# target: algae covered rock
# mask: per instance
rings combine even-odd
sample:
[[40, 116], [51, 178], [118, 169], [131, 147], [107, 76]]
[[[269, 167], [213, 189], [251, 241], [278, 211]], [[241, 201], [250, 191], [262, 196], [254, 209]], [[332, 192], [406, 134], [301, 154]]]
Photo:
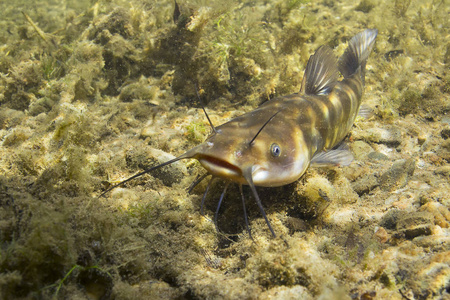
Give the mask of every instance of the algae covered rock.
[[367, 130], [364, 134], [364, 139], [370, 142], [379, 143], [387, 145], [393, 147], [400, 145], [402, 141], [402, 136], [401, 132], [398, 127], [392, 126], [388, 126], [385, 128], [371, 128]]
[[415, 159], [409, 159], [407, 160], [402, 160], [396, 161], [388, 171], [381, 175], [379, 181], [381, 188], [391, 191], [397, 189], [404, 187], [408, 182], [410, 178], [414, 173], [415, 167]]
[[[448, 6], [445, 1], [304, 1], [202, 1], [198, 0], [122, 1], [66, 1], [62, 3], [36, 0], [33, 9], [12, 1], [0, 1], [0, 123], [0, 295], [6, 299], [110, 299], [363, 299], [445, 299], [449, 297], [449, 251], [449, 120], [450, 104]], [[376, 28], [379, 32], [374, 50], [367, 63], [364, 101], [375, 110], [372, 119], [357, 121], [346, 141], [354, 152], [356, 160], [346, 167], [312, 168], [295, 184], [274, 188], [257, 187], [261, 201], [278, 237], [273, 239], [248, 186], [243, 189], [253, 240], [247, 234], [240, 189], [230, 185], [221, 207], [217, 228], [212, 220], [225, 183], [216, 178], [206, 196], [204, 215], [199, 212], [207, 181], [201, 183], [191, 195], [185, 189], [204, 171], [199, 164], [187, 161], [164, 167], [99, 198], [109, 185], [179, 155], [204, 140], [210, 131], [198, 101], [207, 103], [206, 109], [215, 127], [258, 106], [262, 102], [299, 91], [307, 60], [321, 44], [335, 48], [337, 56], [343, 53], [349, 38], [365, 28]]]
[[434, 224], [433, 215], [427, 212], [414, 212], [412, 213], [402, 214], [399, 218], [397, 222], [397, 230], [399, 234], [404, 234], [407, 239], [412, 239], [418, 236], [425, 235], [430, 235], [432, 232], [432, 227]]

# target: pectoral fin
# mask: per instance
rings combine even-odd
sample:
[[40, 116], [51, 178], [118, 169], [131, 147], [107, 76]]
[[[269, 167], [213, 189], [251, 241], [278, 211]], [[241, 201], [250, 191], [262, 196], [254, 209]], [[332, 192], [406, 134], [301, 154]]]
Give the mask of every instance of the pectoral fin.
[[368, 119], [374, 115], [374, 112], [372, 108], [365, 104], [361, 104], [361, 105], [359, 109], [358, 116], [365, 118], [363, 119]]
[[348, 166], [353, 160], [353, 155], [349, 150], [345, 149], [339, 149], [338, 149], [320, 152], [314, 155], [311, 161], [310, 165], [314, 167], [331, 166]]

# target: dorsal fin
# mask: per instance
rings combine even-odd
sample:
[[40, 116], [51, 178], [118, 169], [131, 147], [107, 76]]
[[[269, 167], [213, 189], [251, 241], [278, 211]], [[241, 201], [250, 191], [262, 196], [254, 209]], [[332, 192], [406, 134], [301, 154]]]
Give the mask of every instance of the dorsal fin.
[[302, 83], [302, 86], [300, 92], [305, 94], [316, 95], [322, 95], [329, 94], [330, 92], [336, 84], [339, 76], [336, 57], [334, 55], [331, 49], [327, 46], [321, 46], [309, 59], [306, 68]]
[[343, 55], [340, 57], [338, 62], [339, 70], [344, 77], [347, 78], [351, 76], [360, 70], [362, 79], [364, 80], [365, 66], [370, 53], [373, 47], [378, 31], [377, 29], [367, 29], [357, 34], [348, 42], [348, 46]]

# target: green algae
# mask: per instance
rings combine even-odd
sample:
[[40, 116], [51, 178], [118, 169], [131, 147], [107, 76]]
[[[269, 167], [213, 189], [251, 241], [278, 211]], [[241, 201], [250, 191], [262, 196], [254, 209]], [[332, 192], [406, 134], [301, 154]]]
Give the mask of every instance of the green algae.
[[[429, 299], [448, 296], [448, 226], [448, 179], [438, 171], [449, 162], [444, 137], [440, 135], [449, 111], [448, 6], [442, 1], [348, 2], [324, 1], [320, 3], [296, 0], [237, 2], [177, 1], [181, 14], [174, 20], [173, 1], [131, 1], [35, 3], [36, 10], [25, 11], [33, 23], [23, 18], [16, 8], [30, 3], [0, 3], [3, 30], [0, 34], [0, 119], [1, 156], [0, 161], [0, 292], [3, 298], [177, 299], [190, 298], [250, 299], [275, 297], [338, 299], [376, 297], [382, 299], [399, 299], [408, 294]], [[190, 196], [185, 190], [202, 170], [197, 163], [184, 163], [138, 179], [102, 198], [95, 198], [103, 190], [172, 154], [176, 156], [203, 141], [209, 127], [200, 109], [193, 109], [198, 89], [216, 126], [274, 97], [298, 91], [307, 59], [322, 43], [334, 47], [340, 55], [347, 40], [362, 29], [379, 28], [377, 42], [367, 65], [365, 100], [375, 111], [374, 119], [357, 121], [349, 142], [365, 140], [376, 152], [387, 156], [387, 162], [361, 156], [349, 167], [310, 170], [299, 182], [284, 187], [261, 189], [261, 198], [278, 238], [273, 239], [251, 198], [246, 201], [254, 242], [247, 236], [239, 192], [231, 187], [219, 215], [218, 232], [211, 220], [224, 185], [213, 184], [205, 206], [206, 218], [198, 211], [206, 183], [201, 183]], [[430, 235], [407, 240], [395, 226], [384, 225], [382, 217], [394, 208], [408, 215], [425, 206], [422, 200], [433, 189], [431, 203], [441, 209], [426, 220]], [[382, 174], [387, 174], [394, 160], [415, 159], [417, 168], [399, 189], [388, 192], [375, 184], [358, 195], [353, 187], [368, 173], [376, 182]], [[384, 129], [396, 126], [401, 138], [394, 145], [363, 135], [375, 127]], [[374, 234], [384, 227], [387, 237], [382, 241]], [[397, 178], [406, 175], [399, 168]]]

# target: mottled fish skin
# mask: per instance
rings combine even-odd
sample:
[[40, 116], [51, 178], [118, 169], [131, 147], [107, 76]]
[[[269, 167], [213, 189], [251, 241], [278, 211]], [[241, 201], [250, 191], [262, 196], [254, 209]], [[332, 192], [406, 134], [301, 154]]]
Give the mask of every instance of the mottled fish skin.
[[[265, 103], [255, 110], [240, 116], [220, 126], [200, 145], [190, 151], [190, 157], [195, 158], [213, 175], [242, 184], [248, 184], [248, 179], [244, 176], [245, 170], [250, 169], [254, 185], [272, 187], [285, 185], [295, 181], [303, 175], [315, 155], [323, 151], [328, 151], [340, 143], [349, 132], [359, 111], [364, 87], [365, 65], [374, 43], [377, 33], [377, 29], [368, 29], [358, 34], [349, 41], [349, 46], [338, 62], [329, 48], [325, 46], [320, 47], [310, 59], [306, 69], [301, 92], [276, 98]], [[250, 143], [261, 127], [271, 118], [252, 143]], [[344, 75], [343, 81], [338, 81], [339, 72]], [[274, 147], [279, 150], [274, 153]]]

